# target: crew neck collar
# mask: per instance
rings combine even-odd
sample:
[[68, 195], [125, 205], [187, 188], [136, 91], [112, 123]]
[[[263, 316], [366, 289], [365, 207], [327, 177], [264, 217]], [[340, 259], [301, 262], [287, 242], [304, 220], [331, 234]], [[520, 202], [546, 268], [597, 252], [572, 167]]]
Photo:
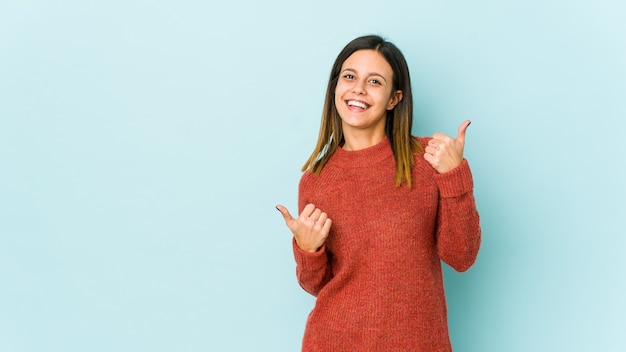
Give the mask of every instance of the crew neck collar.
[[335, 152], [329, 163], [333, 164], [339, 167], [346, 168], [366, 167], [366, 166], [385, 160], [393, 155], [388, 139], [385, 137], [378, 143], [367, 148], [351, 151], [345, 150], [339, 147]]

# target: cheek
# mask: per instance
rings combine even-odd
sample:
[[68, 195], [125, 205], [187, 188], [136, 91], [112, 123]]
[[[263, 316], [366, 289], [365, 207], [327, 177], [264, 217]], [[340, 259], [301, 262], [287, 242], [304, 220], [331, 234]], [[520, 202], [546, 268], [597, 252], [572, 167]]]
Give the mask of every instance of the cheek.
[[334, 95], [334, 99], [335, 105], [339, 105], [339, 104], [342, 100], [342, 91], [339, 86], [335, 89]]
[[351, 90], [351, 85], [343, 80], [339, 80], [337, 83], [337, 85], [335, 87], [335, 94], [336, 96], [340, 96], [346, 93]]
[[341, 87], [342, 86], [338, 85], [335, 87], [334, 94], [335, 99], [336, 99], [340, 96], [341, 88]]

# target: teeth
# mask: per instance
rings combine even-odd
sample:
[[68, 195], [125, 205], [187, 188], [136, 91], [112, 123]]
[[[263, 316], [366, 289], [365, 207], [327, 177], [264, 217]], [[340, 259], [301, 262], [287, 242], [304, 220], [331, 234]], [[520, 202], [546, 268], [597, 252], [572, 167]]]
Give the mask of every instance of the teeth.
[[358, 108], [366, 109], [366, 107], [367, 107], [365, 103], [351, 100], [349, 102], [348, 100], [348, 105], [351, 106], [360, 107]]

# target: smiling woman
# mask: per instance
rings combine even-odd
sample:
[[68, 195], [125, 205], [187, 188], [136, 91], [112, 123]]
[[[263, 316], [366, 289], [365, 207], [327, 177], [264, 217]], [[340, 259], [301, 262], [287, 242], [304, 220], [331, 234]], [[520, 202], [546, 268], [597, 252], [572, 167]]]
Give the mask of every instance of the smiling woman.
[[441, 259], [458, 271], [465, 271], [474, 263], [480, 246], [481, 231], [473, 193], [473, 181], [468, 162], [462, 157], [468, 120], [462, 124], [456, 138], [437, 133], [431, 139], [410, 136], [413, 109], [409, 71], [402, 53], [392, 44], [377, 36], [358, 37], [348, 44], [338, 56], [331, 71], [317, 146], [305, 164], [299, 190], [299, 217], [294, 219], [284, 206], [277, 205], [293, 235], [293, 250], [297, 266], [297, 280], [304, 290], [317, 297], [315, 306], [308, 318], [302, 345], [303, 351], [451, 351], [441, 263]]
[[[391, 67], [380, 53], [374, 50], [359, 50], [349, 57], [343, 64], [343, 68], [335, 92], [335, 104], [342, 121], [342, 130], [344, 135], [350, 135], [344, 144], [342, 149], [351, 150], [357, 150], [370, 145], [376, 144], [382, 140], [384, 136], [386, 120], [386, 111], [391, 110], [402, 100], [402, 90], [393, 91], [393, 72]], [[349, 143], [357, 143], [363, 141], [365, 145], [352, 145]]]
[[[421, 144], [411, 136], [413, 109], [413, 102], [409, 71], [405, 58], [397, 47], [377, 36], [365, 36], [352, 41], [340, 52], [332, 68], [327, 88], [322, 117], [321, 127], [317, 144], [313, 152], [303, 167], [302, 171], [312, 170], [315, 174], [319, 173], [340, 145], [345, 148], [346, 139], [344, 135], [343, 117], [339, 112], [339, 107], [345, 106], [341, 101], [338, 87], [343, 79], [350, 80], [356, 78], [357, 69], [365, 74], [373, 74], [373, 78], [382, 76], [383, 72], [387, 72], [387, 77], [384, 83], [388, 88], [388, 97], [383, 94], [382, 99], [396, 100], [393, 108], [386, 109], [383, 117], [380, 109], [380, 121], [384, 121], [384, 134], [389, 141], [396, 161], [395, 184], [399, 185], [405, 182], [411, 187], [411, 168], [413, 164], [413, 154], [421, 150]], [[359, 138], [348, 143], [359, 143], [362, 137], [368, 139], [361, 148], [381, 140], [380, 125], [375, 128], [368, 129], [366, 133], [359, 133]], [[362, 92], [366, 96], [374, 93], [367, 90]], [[375, 60], [371, 63], [363, 56], [368, 56]], [[339, 79], [344, 69], [348, 71]], [[361, 67], [354, 67], [355, 64], [366, 65]], [[373, 133], [371, 137], [366, 137], [368, 133]], [[368, 83], [372, 84], [372, 79], [368, 79]]]

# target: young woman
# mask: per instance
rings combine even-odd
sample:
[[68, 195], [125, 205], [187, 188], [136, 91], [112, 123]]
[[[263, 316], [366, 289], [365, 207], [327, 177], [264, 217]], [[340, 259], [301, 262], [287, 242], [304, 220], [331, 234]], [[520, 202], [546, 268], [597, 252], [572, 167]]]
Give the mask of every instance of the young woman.
[[465, 271], [474, 263], [480, 246], [481, 232], [474, 197], [471, 171], [463, 155], [466, 129], [470, 122], [466, 121], [460, 125], [456, 139], [437, 132], [431, 137], [418, 138], [411, 136], [413, 106], [409, 71], [402, 53], [391, 43], [378, 36], [364, 36], [351, 41], [339, 54], [331, 70], [317, 145], [304, 167], [299, 189], [299, 217], [295, 219], [283, 205], [277, 206], [292, 233], [297, 279], [304, 290], [317, 297], [315, 306], [307, 319], [302, 351], [451, 351], [441, 264], [441, 259], [457, 271]]

